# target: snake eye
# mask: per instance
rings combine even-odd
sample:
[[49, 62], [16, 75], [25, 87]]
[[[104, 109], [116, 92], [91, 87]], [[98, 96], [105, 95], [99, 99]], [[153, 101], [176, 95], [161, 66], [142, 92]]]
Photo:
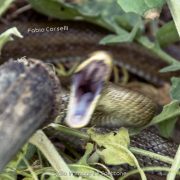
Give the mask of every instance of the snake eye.
[[70, 95], [70, 99], [66, 121], [66, 122], [69, 126], [74, 128], [78, 128], [86, 126], [89, 122], [92, 114], [93, 113], [101, 93], [104, 84], [107, 80], [111, 72], [111, 59], [109, 55], [107, 53], [103, 52], [96, 52], [96, 53], [92, 55], [89, 59], [84, 62], [78, 67], [73, 76], [72, 82], [72, 86]]

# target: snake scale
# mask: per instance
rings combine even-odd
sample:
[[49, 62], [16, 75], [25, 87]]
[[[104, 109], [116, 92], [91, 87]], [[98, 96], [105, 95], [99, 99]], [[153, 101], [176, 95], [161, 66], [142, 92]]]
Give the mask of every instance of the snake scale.
[[[158, 86], [163, 84], [164, 82], [168, 82], [169, 78], [172, 74], [162, 74], [158, 73], [158, 70], [166, 65], [156, 57], [148, 52], [144, 49], [136, 44], [133, 43], [129, 44], [122, 44], [114, 46], [106, 45], [106, 46], [97, 44], [109, 32], [101, 28], [88, 23], [80, 22], [76, 23], [72, 22], [54, 22], [42, 23], [40, 22], [36, 23], [32, 22], [21, 25], [17, 23], [14, 23], [20, 31], [24, 37], [23, 39], [17, 39], [14, 41], [7, 44], [2, 51], [1, 59], [1, 63], [11, 58], [15, 59], [20, 58], [24, 56], [34, 58], [57, 65], [59, 63], [65, 64], [68, 69], [76, 62], [82, 62], [86, 58], [88, 54], [93, 52], [97, 50], [104, 50], [109, 52], [113, 55], [114, 59], [114, 63], [118, 66], [124, 66], [132, 73]], [[141, 133], [132, 137], [131, 142], [132, 146], [140, 147], [164, 155], [173, 157], [177, 149], [178, 145], [169, 140], [163, 138], [159, 136], [157, 132], [154, 128], [150, 128], [142, 131]], [[61, 32], [55, 31], [49, 32], [45, 31], [36, 33], [28, 32], [28, 29], [39, 28], [54, 27], [52, 28], [67, 26], [69, 30], [65, 30]], [[145, 164], [162, 165], [159, 161], [155, 161], [151, 159], [142, 157], [140, 159], [141, 164]], [[0, 26], [0, 32], [2, 32], [9, 28], [8, 26]]]

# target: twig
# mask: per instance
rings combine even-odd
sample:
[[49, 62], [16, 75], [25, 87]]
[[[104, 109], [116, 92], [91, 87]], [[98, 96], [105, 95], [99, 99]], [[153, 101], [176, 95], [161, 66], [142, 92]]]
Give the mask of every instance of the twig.
[[29, 4], [26, 5], [18, 9], [14, 12], [11, 14], [11, 18], [16, 18], [16, 17], [24, 12], [25, 12], [31, 9], [33, 7]]
[[177, 173], [180, 167], [180, 147], [179, 145], [177, 152], [175, 156], [174, 161], [172, 164], [170, 171], [167, 176], [167, 180], [174, 180]]

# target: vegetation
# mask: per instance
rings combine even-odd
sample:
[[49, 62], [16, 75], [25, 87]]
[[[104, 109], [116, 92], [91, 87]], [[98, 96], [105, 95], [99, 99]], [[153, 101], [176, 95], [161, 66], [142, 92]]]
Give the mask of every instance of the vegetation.
[[[83, 156], [72, 150], [72, 155], [73, 153], [76, 159], [73, 159], [63, 152], [58, 152], [42, 130], [39, 130], [22, 149], [14, 160], [12, 160], [4, 172], [0, 175], [0, 179], [16, 179], [19, 174], [27, 180], [32, 179], [46, 179], [51, 180], [62, 179], [67, 179], [67, 174], [72, 179], [115, 179], [106, 165], [119, 165], [125, 163], [135, 167], [137, 169], [122, 175], [119, 179], [122, 180], [135, 173], [140, 173], [141, 179], [146, 180], [145, 171], [164, 171], [168, 172], [167, 179], [171, 180], [175, 179], [176, 174], [179, 174], [180, 162], [180, 146], [174, 159], [136, 148], [130, 147], [130, 142], [128, 130], [123, 128], [116, 133], [109, 133], [105, 135], [96, 134], [91, 128], [86, 135], [78, 130], [74, 130], [54, 123], [49, 125], [53, 129], [87, 141], [90, 139], [92, 143], [87, 143], [85, 152]], [[134, 1], [128, 0], [99, 0], [83, 1], [79, 0], [68, 3], [62, 0], [27, 0], [34, 9], [48, 16], [60, 19], [72, 20], [78, 18], [98, 25], [107, 29], [112, 33], [100, 41], [101, 44], [112, 44], [126, 42], [135, 42], [143, 46], [169, 64], [168, 66], [160, 70], [163, 73], [180, 70], [180, 62], [165, 52], [163, 48], [178, 41], [180, 34], [180, 2], [175, 0], [138, 0]], [[163, 137], [169, 137], [173, 131], [177, 118], [180, 117], [180, 77], [171, 77], [171, 88], [170, 92], [172, 100], [169, 104], [165, 105], [162, 112], [154, 118], [148, 126], [157, 124]], [[134, 154], [142, 154], [167, 163], [171, 165], [171, 168], [163, 167], [151, 167], [141, 168]], [[173, 17], [172, 21], [164, 23], [161, 27], [158, 26], [159, 18], [162, 8], [167, 4]], [[12, 40], [12, 35], [22, 37], [16, 28], [13, 28], [0, 35], [0, 50], [7, 41]], [[153, 30], [153, 41], [151, 41], [145, 32], [145, 28], [148, 23]], [[0, 15], [6, 10], [12, 1], [10, 0], [5, 3], [0, 2]], [[97, 163], [100, 158], [105, 164]], [[42, 141], [37, 143], [40, 136]], [[32, 160], [35, 154], [37, 159]], [[97, 167], [103, 169], [101, 172]], [[94, 146], [96, 143], [96, 149]], [[75, 174], [80, 176], [75, 176]]]

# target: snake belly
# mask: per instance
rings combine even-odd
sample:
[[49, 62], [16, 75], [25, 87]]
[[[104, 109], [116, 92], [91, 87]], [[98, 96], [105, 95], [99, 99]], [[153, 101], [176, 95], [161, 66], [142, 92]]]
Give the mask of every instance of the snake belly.
[[[24, 39], [16, 39], [16, 41], [10, 42], [6, 45], [2, 51], [1, 62], [3, 62], [11, 58], [21, 58], [24, 56], [32, 58], [40, 59], [46, 62], [52, 63], [56, 65], [60, 63], [65, 64], [69, 68], [75, 63], [80, 62], [85, 59], [88, 54], [94, 51], [99, 50], [105, 50], [109, 52], [113, 55], [114, 59], [114, 63], [119, 66], [124, 66], [131, 72], [156, 85], [160, 85], [169, 80], [169, 77], [173, 74], [161, 74], [157, 71], [166, 65], [153, 55], [149, 53], [138, 45], [136, 44], [122, 44], [115, 46], [105, 46], [97, 44], [102, 38], [109, 33], [105, 30], [96, 26], [86, 23], [82, 23], [66, 22], [59, 22], [39, 23], [33, 23], [29, 23], [21, 25], [17, 23], [16, 25], [20, 32], [24, 35]], [[145, 145], [144, 149], [164, 155], [174, 157], [175, 153], [177, 149], [178, 145], [157, 135], [159, 133], [156, 131], [152, 131], [149, 129], [142, 131], [147, 133], [133, 136], [131, 141], [132, 145], [141, 147], [141, 145]], [[65, 32], [47, 32], [35, 34], [28, 32], [28, 28], [40, 27], [39, 28], [50, 26], [53, 27], [65, 25], [69, 27], [69, 30]], [[63, 115], [67, 114], [65, 113], [67, 98], [62, 102], [62, 110], [61, 114]], [[112, 118], [111, 124], [107, 119], [105, 125], [112, 124], [116, 126], [118, 121], [114, 122]], [[142, 158], [142, 164], [147, 164], [153, 162]], [[6, 29], [10, 27], [6, 26], [0, 26], [0, 33]], [[150, 133], [151, 131], [151, 136], [146, 136], [146, 134]], [[116, 97], [115, 95], [112, 100], [113, 102]], [[100, 120], [99, 122], [100, 126], [102, 123]], [[127, 92], [129, 90], [122, 89]], [[154, 64], [152, 65], [152, 60]], [[151, 137], [156, 137], [155, 139]], [[134, 122], [134, 126], [136, 126]]]

